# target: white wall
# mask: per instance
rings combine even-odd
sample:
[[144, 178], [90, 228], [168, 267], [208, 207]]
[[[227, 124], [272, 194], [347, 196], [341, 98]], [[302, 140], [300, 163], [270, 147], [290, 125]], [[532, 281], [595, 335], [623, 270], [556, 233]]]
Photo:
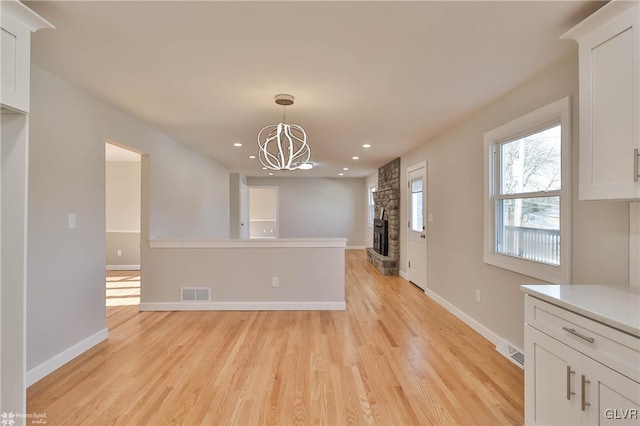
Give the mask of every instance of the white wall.
[[[577, 202], [578, 87], [577, 56], [572, 56], [499, 99], [447, 132], [401, 157], [401, 218], [407, 218], [406, 199], [406, 168], [424, 160], [428, 161], [428, 206], [435, 219], [428, 226], [428, 256], [427, 287], [441, 297], [500, 336], [522, 347], [523, 341], [523, 295], [519, 288], [521, 284], [534, 283], [538, 280], [483, 263], [483, 134], [507, 122], [568, 95], [572, 98], [572, 131], [573, 135], [572, 166], [573, 284], [593, 283], [626, 286], [628, 281], [628, 202]], [[407, 272], [407, 233], [405, 227], [401, 227], [401, 271]], [[481, 303], [475, 301], [475, 289], [481, 290]]]
[[238, 173], [230, 173], [229, 178], [229, 238], [234, 239], [240, 239], [241, 215], [240, 207], [241, 189], [242, 180], [245, 178]]
[[[148, 260], [147, 277], [153, 285], [144, 287], [141, 296], [140, 310], [187, 310], [191, 309], [212, 310], [222, 309], [245, 310], [280, 309], [345, 310], [345, 239], [315, 240], [296, 239], [292, 241], [281, 240], [175, 241], [164, 244], [158, 241], [162, 247], [145, 249], [144, 255]], [[180, 302], [180, 287], [210, 288], [212, 301], [197, 304]], [[278, 287], [273, 286], [273, 276], [278, 278]]]
[[362, 195], [365, 191], [365, 178], [278, 178], [274, 177], [266, 178], [250, 177], [246, 180], [249, 186], [279, 186], [279, 238], [323, 238], [344, 237], [348, 239], [347, 246], [364, 246], [364, 234], [366, 226], [366, 218], [362, 213], [366, 208], [366, 200]]
[[[148, 234], [164, 238], [228, 238], [229, 226], [228, 210], [229, 196], [228, 171], [213, 160], [205, 157], [123, 113], [106, 105], [37, 66], [32, 66], [30, 138], [27, 316], [27, 369], [31, 370], [43, 363], [51, 363], [52, 358], [105, 329], [105, 141], [109, 140], [148, 154], [149, 207]], [[77, 214], [77, 229], [67, 228], [68, 213]]]
[[140, 162], [126, 161], [107, 161], [105, 173], [106, 197], [106, 228], [107, 232], [140, 232], [140, 204], [141, 166]]
[[109, 269], [128, 268], [140, 265], [140, 222], [141, 190], [141, 163], [137, 161], [107, 161], [105, 173], [106, 195], [106, 263]]
[[249, 187], [249, 207], [250, 229], [250, 238], [278, 238], [278, 228], [277, 224], [278, 212], [278, 202], [279, 194], [278, 187], [254, 187]]

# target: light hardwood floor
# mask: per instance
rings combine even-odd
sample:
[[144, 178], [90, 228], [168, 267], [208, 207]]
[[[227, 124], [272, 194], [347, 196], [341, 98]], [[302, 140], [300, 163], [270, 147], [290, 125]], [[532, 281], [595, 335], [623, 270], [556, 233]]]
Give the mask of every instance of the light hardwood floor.
[[28, 388], [28, 413], [46, 413], [47, 425], [137, 424], [237, 424], [246, 425], [269, 424], [372, 424], [398, 425], [456, 424], [460, 425], [523, 424], [523, 372], [496, 352], [492, 345], [423, 294], [417, 287], [398, 277], [382, 277], [366, 261], [363, 251], [346, 251], [346, 286], [347, 310], [343, 312], [313, 311], [283, 312], [137, 312], [137, 306], [108, 306], [109, 339]]

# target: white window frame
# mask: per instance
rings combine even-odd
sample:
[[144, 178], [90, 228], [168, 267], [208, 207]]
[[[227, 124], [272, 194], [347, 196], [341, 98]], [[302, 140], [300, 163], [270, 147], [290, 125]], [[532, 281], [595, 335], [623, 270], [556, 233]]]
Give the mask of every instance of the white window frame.
[[369, 227], [373, 227], [375, 216], [375, 211], [374, 209], [375, 203], [373, 199], [373, 193], [375, 193], [377, 185], [369, 185], [367, 193], [367, 213], [368, 219], [367, 219]]
[[[552, 283], [569, 283], [571, 276], [571, 133], [570, 98], [566, 97], [560, 100], [525, 115], [484, 134], [484, 180], [484, 242], [483, 259], [484, 263], [502, 268]], [[561, 123], [561, 179], [560, 202], [560, 265], [556, 266], [498, 253], [496, 249], [496, 204], [494, 196], [499, 192], [497, 174], [499, 165], [495, 164], [497, 159], [496, 150], [500, 144], [545, 128], [555, 122]]]

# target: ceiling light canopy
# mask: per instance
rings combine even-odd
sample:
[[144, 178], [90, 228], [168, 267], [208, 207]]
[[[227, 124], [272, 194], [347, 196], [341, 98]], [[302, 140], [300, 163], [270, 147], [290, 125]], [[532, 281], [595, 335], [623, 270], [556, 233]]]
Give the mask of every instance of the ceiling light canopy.
[[283, 106], [283, 121], [276, 125], [269, 125], [262, 128], [259, 132], [257, 137], [257, 141], [259, 149], [258, 153], [258, 157], [261, 164], [268, 169], [273, 170], [296, 170], [298, 169], [307, 170], [313, 167], [307, 166], [310, 156], [310, 150], [306, 133], [301, 126], [294, 124], [286, 124], [286, 117], [284, 107], [294, 104], [294, 99], [293, 95], [282, 94], [274, 96], [276, 104]]

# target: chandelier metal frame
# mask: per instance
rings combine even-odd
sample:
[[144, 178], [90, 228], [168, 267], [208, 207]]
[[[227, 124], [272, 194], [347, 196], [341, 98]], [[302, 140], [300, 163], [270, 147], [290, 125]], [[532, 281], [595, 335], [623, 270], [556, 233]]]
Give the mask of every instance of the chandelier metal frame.
[[307, 135], [303, 128], [296, 124], [286, 124], [286, 115], [284, 109], [287, 105], [292, 105], [294, 100], [294, 96], [281, 94], [275, 97], [276, 104], [283, 106], [283, 121], [276, 125], [268, 125], [264, 127], [258, 132], [257, 139], [257, 143], [259, 148], [258, 155], [259, 160], [262, 166], [270, 170], [296, 170], [308, 162], [311, 154]]

